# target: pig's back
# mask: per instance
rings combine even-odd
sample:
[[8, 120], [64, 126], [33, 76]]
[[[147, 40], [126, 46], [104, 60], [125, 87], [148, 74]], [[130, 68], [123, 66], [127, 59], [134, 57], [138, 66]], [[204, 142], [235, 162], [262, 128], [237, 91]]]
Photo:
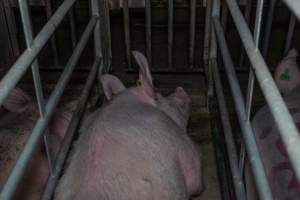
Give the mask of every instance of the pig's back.
[[[182, 174], [179, 174], [177, 159], [177, 153], [183, 140], [181, 131], [171, 119], [153, 106], [145, 104], [130, 96], [120, 95], [116, 100], [111, 102], [90, 116], [86, 121], [82, 129], [82, 134], [76, 145], [75, 151], [69, 166], [58, 188], [57, 199], [79, 199], [88, 194], [89, 199], [107, 199], [111, 200], [124, 199], [170, 199], [179, 200], [186, 199], [186, 195], [184, 189], [183, 181], [177, 179], [183, 179]], [[71, 191], [67, 194], [63, 188], [73, 188], [78, 192]], [[164, 191], [171, 191], [172, 195]], [[81, 181], [77, 180], [81, 177]]]

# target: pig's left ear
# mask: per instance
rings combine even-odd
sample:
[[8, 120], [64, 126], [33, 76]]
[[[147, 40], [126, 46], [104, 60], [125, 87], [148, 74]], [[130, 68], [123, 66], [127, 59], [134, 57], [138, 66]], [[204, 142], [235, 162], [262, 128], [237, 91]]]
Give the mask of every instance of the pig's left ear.
[[155, 94], [153, 85], [152, 78], [148, 62], [144, 55], [141, 53], [137, 51], [132, 51], [132, 53], [136, 61], [139, 66], [140, 70], [139, 71], [139, 87], [141, 87], [148, 96], [150, 98], [153, 100], [155, 99]]
[[125, 87], [121, 81], [116, 77], [112, 75], [106, 74], [100, 77], [100, 79], [102, 84], [103, 90], [107, 99], [107, 100], [111, 100], [113, 96], [119, 93], [125, 89]]

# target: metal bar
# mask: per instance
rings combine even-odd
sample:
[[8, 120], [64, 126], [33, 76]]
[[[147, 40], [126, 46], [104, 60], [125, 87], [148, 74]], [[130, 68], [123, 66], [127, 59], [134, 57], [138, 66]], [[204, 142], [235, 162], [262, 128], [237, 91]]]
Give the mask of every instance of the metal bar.
[[[219, 21], [217, 17], [213, 17], [214, 27], [223, 60], [227, 76], [235, 104], [235, 108], [237, 113], [240, 126], [242, 130], [242, 135], [244, 139], [246, 146], [247, 151], [256, 183], [257, 189], [259, 191], [260, 199], [271, 200], [272, 196], [264, 169], [258, 149], [255, 140], [253, 132], [251, 125], [247, 119], [247, 116], [245, 108], [244, 100], [242, 94], [236, 74], [229, 50], [227, 46], [223, 30]], [[230, 4], [228, 4], [230, 9], [232, 9]]]
[[[56, 40], [55, 33], [53, 33], [50, 41], [51, 43], [51, 47], [53, 52], [54, 60], [54, 64], [57, 66], [61, 65], [59, 63], [59, 58], [57, 46]], [[45, 4], [46, 12], [47, 21], [48, 20], [51, 18], [52, 14], [52, 9], [51, 0], [44, 0]]]
[[217, 165], [217, 169], [219, 182], [220, 188], [222, 195], [222, 200], [231, 200], [233, 199], [231, 190], [230, 177], [228, 177], [227, 168], [227, 159], [225, 156], [225, 145], [223, 145], [224, 141], [222, 137], [221, 136], [219, 129], [215, 126], [212, 131], [213, 141], [215, 152], [216, 163], [218, 163]]
[[234, 185], [236, 198], [239, 200], [246, 199], [245, 189], [242, 177], [239, 169], [238, 160], [238, 156], [232, 132], [232, 129], [225, 99], [223, 91], [224, 91], [222, 86], [220, 77], [217, 66], [217, 62], [215, 60], [212, 68], [215, 86], [218, 103], [222, 122], [222, 126], [224, 131], [225, 142], [226, 142], [227, 153], [229, 160], [230, 167]]
[[104, 66], [104, 71], [107, 72], [110, 70], [111, 58], [111, 53], [110, 38], [109, 11], [108, 4], [107, 0], [100, 0], [99, 3], [99, 16], [100, 26], [101, 32], [100, 30], [101, 37], [102, 51]]
[[222, 2], [222, 11], [221, 15], [222, 14], [221, 18], [221, 22], [225, 33], [227, 32], [228, 18], [229, 10], [228, 10], [226, 2]]
[[196, 0], [191, 0], [190, 3], [190, 41], [189, 48], [190, 46], [189, 53], [189, 62], [190, 68], [192, 68], [194, 67], [194, 63], [195, 47], [195, 36], [196, 18]]
[[127, 59], [128, 69], [132, 69], [131, 45], [130, 28], [130, 17], [129, 13], [128, 0], [123, 0], [123, 18], [125, 38], [126, 52]]
[[267, 22], [265, 28], [264, 42], [263, 45], [262, 50], [262, 54], [265, 60], [266, 59], [267, 59], [268, 52], [270, 43], [272, 27], [273, 24], [274, 12], [277, 0], [272, 0], [268, 1], [270, 2], [267, 18]]
[[286, 38], [284, 49], [284, 54], [285, 56], [288, 52], [291, 46], [291, 45], [293, 38], [294, 33], [296, 24], [296, 19], [295, 15], [291, 14], [290, 21], [288, 29], [288, 32]]
[[[26, 43], [28, 49], [30, 49], [33, 42], [32, 24], [28, 6], [27, 0], [20, 0], [18, 1], [19, 3], [20, 11], [23, 27]], [[44, 117], [45, 109], [45, 104], [41, 81], [39, 71], [39, 66], [38, 61], [39, 60], [35, 59], [32, 64], [31, 66], [33, 77], [36, 95], [38, 104], [39, 112], [42, 117]]]
[[[257, 2], [256, 17], [255, 22], [254, 37], [254, 41], [256, 49], [257, 50], [259, 50], [259, 46], [262, 20], [262, 16], [263, 10], [264, 0], [258, 0]], [[253, 91], [254, 87], [255, 79], [252, 69], [250, 68], [249, 72], [248, 87], [247, 93], [246, 106], [247, 120], [250, 120], [252, 103], [253, 97]]]
[[[248, 25], [250, 22], [251, 17], [252, 5], [252, 1], [254, 0], [246, 0], [246, 3], [244, 12], [244, 16], [247, 23]], [[244, 63], [245, 59], [245, 51], [243, 45], [244, 44], [241, 44], [240, 51], [241, 51], [239, 63], [239, 67], [242, 67]]]
[[76, 46], [77, 40], [76, 28], [75, 13], [74, 15], [75, 9], [75, 5], [73, 5], [70, 9], [70, 11], [68, 12], [70, 24], [71, 38], [72, 46], [73, 50]]
[[103, 63], [101, 62], [102, 64], [98, 73], [97, 72], [99, 68], [99, 64], [101, 59], [97, 56], [96, 58], [90, 72], [87, 80], [79, 98], [78, 104], [73, 116], [72, 117], [71, 121], [63, 141], [55, 163], [55, 171], [53, 175], [48, 177], [47, 183], [46, 185], [41, 199], [44, 200], [49, 200], [51, 199], [59, 178], [62, 169], [66, 159], [73, 140], [78, 127], [78, 125], [81, 119], [85, 109], [87, 101], [93, 85], [97, 76], [97, 74], [101, 73], [101, 72], [103, 68]]
[[45, 132], [43, 136], [45, 149], [46, 150], [46, 154], [48, 159], [48, 163], [49, 167], [50, 175], [53, 175], [54, 171], [54, 167], [53, 156], [50, 146], [52, 145], [50, 145], [51, 141], [49, 141], [49, 133], [47, 132]]
[[298, 19], [299, 21], [300, 19], [300, 1], [294, 0], [282, 0], [289, 8], [294, 14]]
[[[208, 98], [212, 96], [213, 96], [213, 82], [212, 75], [210, 67], [210, 62], [209, 60], [212, 55], [212, 51], [213, 52], [217, 49], [212, 47], [211, 48], [212, 41], [214, 38], [210, 36], [212, 35], [211, 32], [212, 28], [211, 23], [212, 3], [212, 1], [208, 1], [207, 3], [206, 1], [206, 10], [204, 35], [203, 50], [204, 70], [205, 74], [208, 84]], [[215, 56], [216, 58], [216, 53]]]
[[171, 69], [173, 64], [173, 39], [174, 33], [173, 35], [174, 29], [173, 27], [174, 23], [174, 0], [168, 0], [168, 65], [169, 69]]
[[26, 50], [17, 60], [11, 68], [3, 78], [0, 83], [0, 105], [2, 105], [4, 101], [9, 94], [9, 93], [16, 85], [31, 63], [32, 63], [58, 26], [61, 22], [68, 11], [75, 1], [76, 0], [65, 0], [55, 13], [39, 33], [35, 38], [32, 43], [31, 48]]
[[145, 0], [145, 15], [146, 33], [146, 53], [147, 57], [150, 67], [152, 66], [152, 47], [151, 43], [152, 39], [151, 30], [151, 0]]
[[68, 82], [76, 64], [90, 36], [97, 21], [97, 17], [92, 17], [83, 34], [81, 38], [67, 64], [57, 84], [52, 93], [46, 106], [46, 110], [45, 117], [38, 120], [26, 144], [23, 149], [6, 183], [2, 189], [0, 196], [0, 199], [6, 200], [7, 199], [11, 199], [26, 169], [26, 167], [36, 147], [39, 143], [41, 137], [43, 133], [46, 128], [49, 121], [60, 98], [61, 97], [65, 87]]
[[244, 19], [236, 2], [232, 0], [226, 0], [235, 24], [242, 40], [244, 44], [246, 51], [251, 62], [259, 84], [265, 97], [275, 121], [277, 125], [286, 148], [291, 162], [295, 171], [297, 177], [300, 182], [300, 161], [299, 157], [300, 147], [300, 137], [298, 131], [288, 110], [284, 102], [268, 68], [260, 52], [256, 48], [250, 31]]
[[[101, 20], [98, 20], [95, 27], [94, 32], [94, 48], [95, 58], [98, 57], [103, 58], [102, 51], [101, 38], [100, 21]], [[100, 17], [99, 4], [99, 0], [91, 0], [91, 14], [95, 16]]]

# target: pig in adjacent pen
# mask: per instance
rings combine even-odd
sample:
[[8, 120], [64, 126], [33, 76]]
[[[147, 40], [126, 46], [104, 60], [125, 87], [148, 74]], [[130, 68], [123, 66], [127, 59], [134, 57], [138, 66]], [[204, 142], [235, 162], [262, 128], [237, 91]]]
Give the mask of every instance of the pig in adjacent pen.
[[[266, 105], [256, 113], [252, 121], [253, 128], [256, 140], [266, 172], [274, 199], [279, 200], [300, 200], [300, 186], [288, 157], [287, 152], [280, 135], [279, 131], [267, 105]], [[300, 130], [300, 72], [296, 61], [298, 54], [296, 50], [292, 49], [284, 59], [279, 64], [276, 69], [274, 77], [279, 90], [284, 94], [284, 100], [293, 118], [298, 130]], [[253, 195], [253, 184], [249, 184], [252, 182], [250, 178], [250, 171], [247, 169], [246, 178], [248, 195], [249, 199], [258, 199], [256, 195]]]
[[69, 162], [56, 190], [54, 199], [59, 200], [71, 199], [76, 200], [83, 199], [96, 200], [142, 200], [150, 199], [165, 200], [187, 200], [193, 195], [198, 194], [203, 190], [200, 158], [194, 144], [187, 135], [186, 130], [190, 109], [190, 98], [182, 88], [178, 87], [174, 93], [165, 98], [155, 94], [151, 76], [146, 58], [138, 52], [133, 53], [140, 67], [140, 78], [142, 83], [138, 86], [126, 89], [119, 79], [111, 75], [105, 75], [101, 77], [105, 95], [109, 101], [102, 107], [98, 109], [86, 119], [81, 130], [81, 134], [72, 151]]
[[[3, 106], [7, 111], [3, 112], [0, 119], [0, 189], [4, 185], [7, 178], [32, 131], [33, 128], [39, 116], [37, 106], [33, 99], [29, 95], [19, 88], [15, 88], [5, 102]], [[30, 160], [25, 173], [13, 199], [22, 200], [36, 200], [40, 199], [41, 192], [49, 174], [49, 170], [47, 156], [43, 145], [42, 140]], [[56, 156], [65, 133], [71, 118], [72, 111], [69, 109], [62, 109], [56, 111], [49, 123], [49, 128], [47, 131], [50, 141], [50, 147], [54, 157]]]

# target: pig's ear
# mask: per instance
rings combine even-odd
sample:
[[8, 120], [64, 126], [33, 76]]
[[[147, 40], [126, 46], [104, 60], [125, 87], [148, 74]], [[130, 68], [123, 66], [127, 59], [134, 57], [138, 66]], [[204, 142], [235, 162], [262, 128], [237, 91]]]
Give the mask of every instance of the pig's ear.
[[106, 74], [100, 77], [100, 79], [102, 84], [103, 90], [107, 99], [108, 100], [112, 99], [113, 96], [119, 93], [125, 89], [125, 87], [121, 81], [116, 77], [112, 75]]
[[155, 94], [153, 85], [152, 78], [148, 62], [147, 60], [143, 54], [137, 51], [132, 51], [134, 57], [136, 61], [139, 66], [140, 70], [139, 71], [139, 77], [140, 85], [146, 93], [151, 99], [155, 99]]
[[294, 49], [293, 49], [288, 52], [287, 56], [283, 59], [277, 67], [275, 71], [274, 78], [278, 88], [279, 89], [281, 93], [286, 94], [288, 93], [300, 84], [300, 72], [297, 63], [296, 58], [297, 60], [298, 52]]
[[26, 92], [19, 88], [16, 88], [12, 90], [7, 98], [4, 102], [3, 105], [4, 108], [11, 112], [20, 113], [22, 113], [26, 111], [30, 111], [31, 109], [35, 107], [34, 102], [32, 99]]

